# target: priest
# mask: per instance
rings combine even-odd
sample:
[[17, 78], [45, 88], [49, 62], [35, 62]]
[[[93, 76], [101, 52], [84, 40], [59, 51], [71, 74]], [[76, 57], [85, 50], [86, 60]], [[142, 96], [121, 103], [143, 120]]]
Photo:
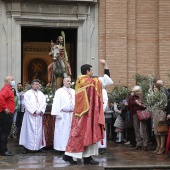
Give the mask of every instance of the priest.
[[98, 142], [102, 140], [104, 137], [104, 130], [105, 126], [103, 109], [102, 88], [102, 87], [101, 83], [98, 78], [91, 78], [93, 77], [93, 73], [92, 66], [88, 64], [86, 64], [81, 66], [81, 71], [82, 75], [78, 77], [75, 88], [76, 92], [75, 97], [75, 105], [70, 135], [66, 149], [65, 155], [63, 156], [63, 160], [67, 161], [72, 164], [71, 158], [74, 157], [81, 159], [83, 158], [85, 166], [86, 165], [94, 165], [99, 164], [99, 162], [94, 160], [91, 156], [93, 155], [97, 155], [98, 153]]
[[46, 98], [44, 94], [40, 91], [39, 90], [39, 85], [40, 87], [39, 81], [40, 80], [36, 79], [32, 81], [31, 85], [31, 89], [27, 91], [24, 95], [25, 111], [22, 124], [20, 137], [19, 144], [24, 146], [24, 149], [23, 154], [27, 153], [29, 151], [27, 150], [37, 151], [46, 146], [45, 136], [44, 133], [43, 122], [42, 118], [46, 108]]

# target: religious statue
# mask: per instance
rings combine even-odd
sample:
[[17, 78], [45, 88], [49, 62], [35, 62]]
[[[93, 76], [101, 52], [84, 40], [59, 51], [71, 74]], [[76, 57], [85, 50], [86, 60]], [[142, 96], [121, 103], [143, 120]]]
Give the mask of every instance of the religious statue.
[[52, 40], [51, 43], [51, 52], [48, 54], [53, 58], [53, 62], [48, 66], [48, 81], [49, 85], [52, 85], [53, 93], [55, 93], [57, 84], [56, 83], [57, 78], [60, 77], [64, 78], [65, 77], [70, 76], [72, 75], [71, 70], [70, 64], [68, 62], [68, 58], [66, 50], [65, 41], [65, 35], [63, 31], [60, 33], [63, 35], [58, 37], [56, 42], [55, 44]]

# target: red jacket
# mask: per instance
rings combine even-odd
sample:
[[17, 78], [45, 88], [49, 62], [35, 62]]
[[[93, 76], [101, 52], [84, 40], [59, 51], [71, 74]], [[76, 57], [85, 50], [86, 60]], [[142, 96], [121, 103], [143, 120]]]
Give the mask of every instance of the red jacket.
[[[131, 119], [132, 117], [132, 116], [134, 113], [135, 115], [138, 110], [142, 110], [146, 109], [145, 105], [144, 107], [140, 97], [138, 96], [130, 96], [128, 104], [128, 110], [130, 111]], [[139, 105], [134, 101], [136, 100], [140, 101], [138, 102], [142, 104], [140, 105]]]
[[0, 95], [0, 111], [1, 113], [4, 109], [8, 108], [7, 109], [13, 114], [15, 110], [15, 108], [14, 94], [13, 91], [11, 90], [11, 86], [7, 84], [6, 83], [2, 89], [1, 88]]

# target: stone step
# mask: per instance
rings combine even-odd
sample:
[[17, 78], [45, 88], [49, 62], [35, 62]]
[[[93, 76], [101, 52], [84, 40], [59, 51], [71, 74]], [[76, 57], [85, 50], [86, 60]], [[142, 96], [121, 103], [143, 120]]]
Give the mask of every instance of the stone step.
[[141, 165], [133, 165], [135, 166], [129, 165], [125, 165], [121, 166], [107, 166], [103, 168], [106, 170], [161, 170], [166, 169], [170, 170], [170, 165], [143, 165], [145, 166]]

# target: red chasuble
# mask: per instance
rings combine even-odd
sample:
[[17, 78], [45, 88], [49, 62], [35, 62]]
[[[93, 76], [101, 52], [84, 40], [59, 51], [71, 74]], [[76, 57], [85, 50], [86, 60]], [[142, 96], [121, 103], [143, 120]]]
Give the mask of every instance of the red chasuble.
[[105, 126], [103, 108], [102, 90], [102, 86], [98, 78], [90, 78], [85, 75], [83, 75], [78, 77], [76, 84], [75, 91], [76, 89], [75, 102], [75, 107], [74, 111], [69, 140], [66, 148], [66, 152], [83, 152], [86, 148], [86, 147], [94, 144], [100, 141], [104, 138], [104, 130]]

